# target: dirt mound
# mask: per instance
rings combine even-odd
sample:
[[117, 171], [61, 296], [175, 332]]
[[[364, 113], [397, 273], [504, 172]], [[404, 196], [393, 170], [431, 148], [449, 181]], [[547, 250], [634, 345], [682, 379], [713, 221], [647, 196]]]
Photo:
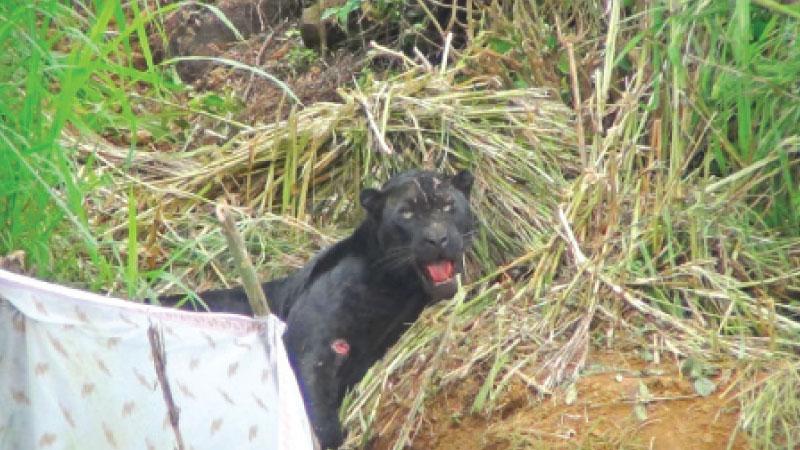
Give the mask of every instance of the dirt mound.
[[[191, 58], [177, 61], [176, 68], [182, 80], [201, 91], [232, 92], [243, 101], [246, 110], [238, 119], [245, 122], [269, 122], [285, 118], [294, 106], [285, 89], [257, 72], [264, 72], [284, 82], [305, 106], [318, 101], [338, 101], [337, 88], [351, 82], [362, 66], [363, 54], [343, 50], [323, 55], [303, 45], [298, 24], [300, 17], [300, 2], [288, 2], [284, 0], [257, 1], [253, 0], [224, 0], [216, 3], [214, 10], [194, 4], [184, 6], [168, 18], [165, 25], [168, 41], [167, 48], [156, 52], [161, 57]], [[247, 67], [235, 67], [224, 59]]]
[[[732, 449], [747, 449], [747, 442], [741, 434], [732, 436], [738, 420], [738, 403], [732, 393], [727, 392], [731, 377], [722, 375], [713, 380], [719, 385], [717, 391], [705, 398], [697, 394], [690, 381], [683, 377], [674, 362], [656, 364], [624, 359], [621, 355], [608, 353], [595, 356], [584, 373], [573, 386], [564, 388], [543, 400], [521, 382], [513, 384], [505, 395], [501, 407], [490, 417], [469, 414], [476, 394], [480, 389], [481, 380], [469, 380], [430, 399], [426, 418], [410, 448], [416, 450], [474, 450], [553, 449], [594, 449], [717, 450], [726, 448], [732, 439]], [[390, 450], [394, 440], [380, 437], [373, 442], [370, 450]], [[384, 430], [383, 436], [393, 436], [392, 430]], [[389, 418], [393, 413], [384, 411]]]
[[[286, 22], [268, 31], [221, 50], [216, 57], [237, 61], [259, 69], [283, 81], [304, 105], [325, 101], [340, 101], [337, 90], [340, 86], [351, 83], [362, 66], [360, 55], [342, 51], [322, 57], [318, 52], [305, 48], [298, 34], [295, 22]], [[295, 105], [281, 86], [254, 73], [221, 64], [214, 64], [192, 83], [198, 90], [210, 90], [220, 92], [231, 91], [244, 102], [245, 110], [239, 119], [250, 123], [259, 122], [267, 123], [286, 118]]]

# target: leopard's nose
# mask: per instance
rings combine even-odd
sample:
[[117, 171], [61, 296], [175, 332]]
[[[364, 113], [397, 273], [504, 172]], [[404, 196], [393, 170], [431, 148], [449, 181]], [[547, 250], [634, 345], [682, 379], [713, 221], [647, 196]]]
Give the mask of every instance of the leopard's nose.
[[438, 223], [434, 223], [425, 230], [423, 234], [424, 239], [426, 244], [439, 248], [446, 246], [448, 240], [447, 235], [446, 228], [442, 225]]

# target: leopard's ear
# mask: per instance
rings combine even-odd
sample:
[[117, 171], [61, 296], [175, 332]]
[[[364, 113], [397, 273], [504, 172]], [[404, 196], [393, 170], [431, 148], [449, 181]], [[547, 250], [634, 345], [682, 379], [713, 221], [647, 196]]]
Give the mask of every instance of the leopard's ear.
[[465, 197], [469, 198], [471, 189], [473, 185], [474, 181], [474, 177], [469, 170], [462, 170], [451, 179], [451, 182], [454, 187], [462, 192], [465, 196]]
[[364, 188], [360, 194], [360, 203], [370, 216], [377, 219], [381, 216], [385, 201], [385, 194], [379, 190], [371, 188]]

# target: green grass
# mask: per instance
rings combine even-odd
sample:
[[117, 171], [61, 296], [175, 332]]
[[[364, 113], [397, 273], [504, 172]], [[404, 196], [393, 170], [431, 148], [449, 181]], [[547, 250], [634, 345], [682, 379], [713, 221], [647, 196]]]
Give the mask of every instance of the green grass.
[[[79, 158], [76, 147], [88, 135], [130, 140], [128, 160], [134, 155], [138, 133], [146, 132], [153, 136], [167, 135], [167, 108], [153, 110], [145, 117], [134, 111], [155, 99], [170, 98], [178, 88], [153, 61], [144, 27], [162, 14], [140, 9], [134, 1], [130, 10], [123, 10], [119, 2], [99, 2], [94, 5], [56, 1], [10, 1], [0, 3], [0, 45], [3, 49], [0, 67], [0, 169], [0, 253], [23, 249], [40, 275], [55, 279], [89, 281], [94, 290], [115, 285], [126, 264], [120, 254], [126, 247], [103, 235], [103, 228], [90, 223], [86, 210], [89, 203], [102, 200], [97, 194], [100, 188], [107, 187], [112, 180], [97, 176], [94, 169], [97, 155], [90, 153]], [[129, 261], [126, 282], [129, 286], [138, 282]], [[134, 67], [133, 60], [138, 55], [143, 61], [143, 67]], [[130, 241], [130, 252], [136, 252], [135, 241]], [[135, 220], [131, 220], [131, 230], [135, 230]]]
[[774, 176], [752, 187], [753, 202], [771, 227], [787, 234], [797, 236], [800, 231], [800, 198], [796, 162], [797, 144], [794, 140], [800, 133], [800, 92], [797, 81], [800, 77], [800, 45], [796, 42], [800, 29], [800, 20], [782, 10], [759, 7], [746, 0], [737, 0], [732, 8], [729, 1], [689, 3], [665, 19], [662, 25], [647, 30], [654, 40], [665, 42], [664, 52], [668, 57], [672, 72], [662, 72], [662, 82], [673, 83], [685, 102], [670, 120], [678, 122], [678, 136], [673, 136], [673, 143], [681, 138], [706, 144], [703, 151], [714, 156], [704, 160], [704, 174], [726, 176], [766, 158], [777, 157]]

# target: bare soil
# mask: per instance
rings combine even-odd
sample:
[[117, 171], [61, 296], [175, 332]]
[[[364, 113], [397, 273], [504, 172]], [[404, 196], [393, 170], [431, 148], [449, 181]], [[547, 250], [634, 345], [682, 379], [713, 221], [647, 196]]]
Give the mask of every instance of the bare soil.
[[[719, 388], [707, 398], [695, 394], [691, 381], [682, 376], [675, 362], [658, 364], [648, 363], [619, 353], [605, 353], [593, 356], [585, 375], [580, 377], [575, 384], [577, 396], [568, 394], [569, 388], [565, 388], [543, 399], [520, 382], [513, 385], [503, 397], [499, 409], [490, 416], [470, 415], [469, 411], [480, 386], [479, 380], [469, 380], [430, 399], [423, 424], [408, 450], [606, 449], [707, 450], [734, 449], [747, 449], [747, 441], [741, 433], [734, 435], [738, 418], [738, 405], [733, 392], [726, 392], [732, 377], [721, 375], [714, 379]], [[390, 426], [373, 442], [370, 450], [390, 450], [394, 443], [395, 432]], [[651, 400], [645, 403], [646, 418], [634, 412], [641, 383], [651, 395]], [[405, 416], [384, 410], [384, 417]]]
[[[338, 101], [337, 88], [352, 82], [363, 66], [364, 55], [344, 50], [322, 52], [304, 47], [299, 30], [299, 2], [288, 2], [284, 0], [221, 0], [214, 5], [227, 16], [228, 24], [207, 9], [194, 5], [185, 6], [168, 18], [165, 25], [168, 41], [166, 47], [154, 50], [159, 58], [182, 57], [203, 57], [203, 60], [180, 61], [175, 65], [181, 79], [199, 91], [231, 92], [244, 103], [244, 109], [236, 119], [246, 123], [268, 123], [286, 118], [294, 107], [299, 108], [319, 101]], [[284, 82], [299, 99], [301, 104], [296, 105], [276, 83], [252, 71], [233, 67], [221, 60], [231, 60], [267, 73]], [[154, 45], [160, 41], [157, 29], [150, 40]], [[239, 38], [231, 31], [231, 24], [239, 33]], [[144, 65], [144, 58], [140, 57], [139, 65]]]
[[[333, 102], [341, 100], [336, 90], [341, 86], [352, 83], [362, 64], [358, 56], [342, 51], [322, 57], [316, 51], [304, 48], [299, 36], [286, 35], [296, 28], [296, 22], [286, 22], [265, 33], [226, 49], [218, 54], [219, 57], [239, 61], [260, 69], [283, 81], [301, 101], [297, 108], [317, 102]], [[202, 77], [197, 79], [194, 84], [198, 89], [219, 91], [232, 90], [244, 101], [244, 110], [240, 119], [252, 123], [268, 123], [286, 118], [294, 105], [280, 86], [260, 76], [221, 65], [215, 65]]]

